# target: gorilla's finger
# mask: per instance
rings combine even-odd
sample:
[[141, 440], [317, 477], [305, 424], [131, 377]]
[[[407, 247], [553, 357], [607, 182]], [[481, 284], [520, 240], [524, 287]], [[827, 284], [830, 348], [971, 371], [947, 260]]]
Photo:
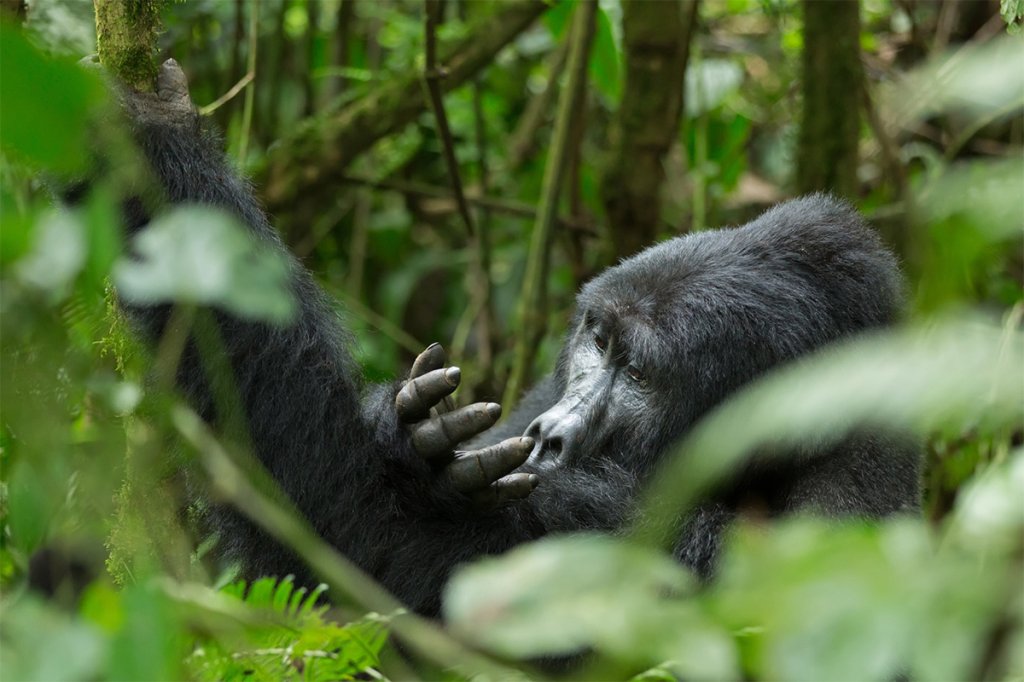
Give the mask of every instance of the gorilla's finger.
[[482, 507], [490, 507], [497, 506], [506, 502], [527, 497], [539, 484], [540, 478], [536, 474], [514, 473], [499, 479], [485, 489], [474, 492], [471, 496], [475, 503]]
[[430, 409], [436, 405], [446, 396], [451, 393], [458, 387], [462, 373], [457, 367], [450, 367], [446, 369], [437, 369], [407, 381], [397, 394], [395, 401], [396, 409], [401, 420], [407, 423], [417, 422], [426, 418], [430, 413]]
[[442, 368], [445, 362], [445, 353], [443, 348], [439, 343], [435, 342], [428, 346], [424, 351], [419, 354], [414, 362], [409, 374], [409, 379], [414, 379], [432, 371]]
[[500, 405], [493, 403], [476, 403], [422, 422], [413, 427], [411, 436], [414, 448], [420, 455], [429, 460], [434, 460], [448, 456], [458, 444], [490, 428], [501, 415]]
[[524, 463], [532, 450], [534, 442], [532, 438], [526, 437], [508, 439], [497, 444], [480, 450], [457, 454], [455, 458], [446, 469], [446, 474], [452, 482], [455, 488], [464, 493], [485, 489], [496, 481]]
[[156, 91], [159, 98], [167, 103], [180, 107], [191, 107], [189, 88], [186, 75], [175, 59], [171, 58], [161, 64], [158, 70]]

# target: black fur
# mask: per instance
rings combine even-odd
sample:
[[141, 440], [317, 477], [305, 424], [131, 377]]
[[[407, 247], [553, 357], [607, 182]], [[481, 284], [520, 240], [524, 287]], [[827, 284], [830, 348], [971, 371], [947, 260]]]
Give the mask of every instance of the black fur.
[[[414, 451], [394, 412], [395, 385], [364, 386], [346, 349], [347, 336], [332, 306], [299, 263], [293, 262], [291, 283], [302, 310], [295, 324], [282, 328], [217, 316], [257, 456], [320, 534], [417, 611], [431, 615], [439, 611], [441, 589], [454, 566], [479, 556], [498, 553], [551, 532], [591, 529], [615, 531], [631, 512], [637, 486], [650, 474], [662, 452], [717, 402], [768, 368], [854, 332], [891, 323], [900, 304], [900, 279], [892, 258], [851, 209], [825, 196], [785, 203], [743, 228], [697, 234], [660, 244], [602, 274], [582, 291], [571, 334], [554, 375], [538, 384], [506, 422], [477, 440], [475, 446], [521, 433], [564, 394], [567, 369], [592, 316], [601, 317], [650, 364], [651, 386], [642, 411], [612, 422], [593, 415], [577, 458], [555, 467], [539, 467], [543, 482], [527, 499], [481, 514], [462, 495], [445, 485]], [[711, 570], [723, 529], [736, 512], [755, 499], [771, 513], [810, 507], [829, 513], [875, 516], [914, 507], [918, 499], [916, 451], [878, 435], [852, 439], [829, 452], [808, 454], [797, 463], [739, 478], [687, 521], [675, 554], [705, 575]], [[257, 237], [284, 250], [246, 184], [235, 176], [195, 118], [182, 126], [138, 125], [137, 136], [170, 203], [193, 202], [223, 206], [243, 220]], [[228, 556], [242, 561], [247, 576], [295, 573], [301, 582], [313, 579], [301, 563], [235, 514], [216, 508], [214, 518]], [[198, 355], [190, 348], [180, 370], [179, 384], [205, 419], [218, 421]], [[167, 321], [166, 307], [130, 311], [146, 336], [156, 340]], [[139, 201], [126, 210], [129, 227], [136, 230], [148, 221]]]

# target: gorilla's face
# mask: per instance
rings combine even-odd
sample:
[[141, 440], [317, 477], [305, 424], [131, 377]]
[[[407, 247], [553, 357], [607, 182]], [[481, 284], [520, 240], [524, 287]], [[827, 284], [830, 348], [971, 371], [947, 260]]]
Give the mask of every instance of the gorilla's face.
[[693, 305], [684, 287], [687, 277], [676, 259], [659, 256], [656, 269], [649, 266], [647, 254], [662, 251], [656, 247], [603, 273], [586, 285], [577, 300], [578, 308], [556, 367], [555, 380], [562, 393], [556, 404], [535, 419], [524, 434], [537, 440], [527, 466], [540, 471], [554, 466], [598, 470], [609, 460], [639, 474], [651, 469], [667, 446], [674, 442], [694, 419], [699, 396], [707, 392], [700, 386], [703, 363], [693, 362]]
[[537, 442], [528, 462], [537, 469], [561, 466], [579, 467], [593, 461], [596, 455], [618, 459], [629, 456], [628, 450], [642, 451], [648, 444], [643, 436], [645, 426], [659, 409], [653, 375], [658, 371], [649, 358], [643, 357], [629, 342], [629, 334], [624, 333], [621, 319], [615, 319], [601, 310], [589, 310], [580, 315], [559, 361], [558, 377], [564, 388], [561, 398], [555, 405], [535, 419], [525, 433]]

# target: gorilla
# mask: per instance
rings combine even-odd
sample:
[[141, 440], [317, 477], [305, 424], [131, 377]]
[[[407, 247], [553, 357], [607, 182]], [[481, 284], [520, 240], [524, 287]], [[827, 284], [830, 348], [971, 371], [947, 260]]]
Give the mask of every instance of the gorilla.
[[[894, 323], [901, 309], [901, 279], [895, 260], [850, 206], [822, 194], [783, 203], [743, 227], [692, 234], [661, 243], [607, 270], [583, 288], [555, 372], [535, 385], [508, 420], [492, 429], [501, 412], [497, 403], [481, 403], [446, 412], [441, 406], [460, 381], [459, 369], [445, 366], [441, 347], [432, 345], [415, 362], [407, 382], [365, 386], [346, 348], [348, 338], [332, 305], [303, 268], [290, 255], [290, 285], [299, 309], [295, 320], [282, 327], [215, 312], [214, 318], [234, 377], [252, 452], [319, 533], [418, 613], [437, 615], [443, 586], [455, 566], [557, 532], [592, 530], [615, 532], [634, 514], [637, 494], [671, 444], [725, 397], [770, 369], [850, 335]], [[711, 577], [724, 530], [737, 515], [749, 510], [771, 516], [804, 510], [831, 516], [881, 517], [919, 505], [919, 451], [896, 435], [863, 430], [830, 447], [793, 457], [759, 460], [716, 489], [682, 522], [674, 556], [702, 576]], [[285, 250], [246, 183], [235, 174], [192, 106], [181, 69], [170, 60], [161, 69], [156, 93], [122, 95], [135, 138], [162, 190], [164, 205], [189, 203], [219, 206], [237, 216], [264, 245]], [[210, 515], [224, 556], [241, 564], [245, 577], [294, 574], [300, 583], [314, 580], [301, 561], [230, 510], [212, 504]], [[178, 369], [178, 388], [204, 419], [223, 428], [203, 356], [189, 343]], [[168, 307], [124, 303], [140, 334], [155, 343], [173, 322]], [[151, 202], [131, 199], [122, 211], [130, 234], [145, 227], [157, 210]]]

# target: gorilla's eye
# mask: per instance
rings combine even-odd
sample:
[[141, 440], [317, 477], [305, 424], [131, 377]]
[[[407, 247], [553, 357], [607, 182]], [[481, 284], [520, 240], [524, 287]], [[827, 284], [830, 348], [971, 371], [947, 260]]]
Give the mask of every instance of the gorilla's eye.
[[607, 341], [601, 336], [595, 333], [594, 339], [594, 343], [598, 350], [603, 353], [607, 350]]
[[646, 377], [640, 369], [634, 365], [629, 365], [626, 370], [629, 377], [634, 381], [640, 384], [646, 383]]

